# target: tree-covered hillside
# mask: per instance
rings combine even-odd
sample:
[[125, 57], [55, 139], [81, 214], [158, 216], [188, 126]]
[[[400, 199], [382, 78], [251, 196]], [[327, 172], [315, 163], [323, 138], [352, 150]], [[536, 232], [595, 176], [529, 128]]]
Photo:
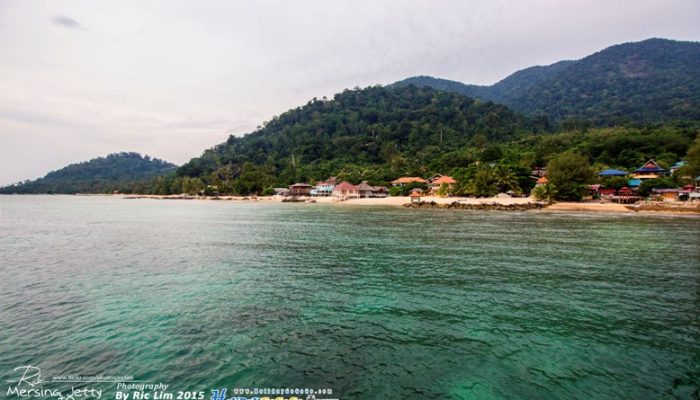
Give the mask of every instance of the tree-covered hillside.
[[135, 191], [147, 191], [150, 180], [157, 176], [173, 172], [177, 166], [168, 162], [131, 152], [122, 152], [92, 159], [88, 161], [73, 164], [49, 173], [45, 177], [0, 188], [0, 194], [45, 194], [110, 193], [116, 191], [129, 193]]
[[[373, 184], [385, 184], [401, 175], [428, 177], [435, 173], [452, 174], [460, 180], [462, 193], [486, 193], [506, 186], [527, 192], [535, 182], [529, 177], [532, 167], [547, 165], [550, 160], [567, 151], [579, 153], [599, 169], [606, 166], [628, 169], [637, 168], [650, 157], [668, 165], [684, 157], [690, 145], [697, 135], [700, 124], [691, 122], [618, 126], [614, 128], [577, 128], [556, 132], [549, 130], [546, 119], [527, 118], [504, 106], [426, 87], [405, 86], [388, 88], [374, 87], [344, 91], [332, 99], [312, 100], [306, 105], [275, 117], [262, 128], [246, 136], [231, 138], [180, 167], [175, 176], [159, 177], [153, 185], [153, 193], [196, 193], [205, 188], [222, 193], [261, 194], [275, 186], [282, 186], [301, 181], [317, 181], [332, 175], [356, 183], [364, 179]], [[492, 166], [502, 175], [501, 186], [494, 184]], [[480, 179], [489, 190], [474, 190], [474, 179]], [[507, 180], [516, 181], [517, 185], [504, 184]]]
[[515, 110], [531, 115], [546, 115], [553, 121], [558, 122], [570, 119], [586, 120], [597, 126], [609, 126], [631, 122], [658, 122], [682, 119], [687, 120], [700, 120], [700, 43], [675, 41], [662, 39], [650, 39], [641, 42], [627, 43], [613, 46], [577, 61], [564, 61], [542, 67], [532, 67], [515, 73], [492, 86], [465, 85], [457, 82], [422, 76], [407, 79], [393, 84], [397, 86], [414, 85], [446, 90], [507, 105]]
[[458, 94], [411, 86], [393, 89], [374, 87], [344, 91], [331, 99], [314, 99], [304, 106], [294, 109], [274, 118], [257, 131], [243, 137], [230, 137], [226, 142], [204, 152], [203, 156], [193, 159], [178, 169], [177, 175], [181, 177], [198, 177], [227, 191], [247, 192], [258, 191], [275, 183], [280, 184], [319, 179], [357, 167], [378, 169], [372, 180], [384, 181], [405, 171], [420, 172], [445, 154], [460, 158], [459, 150], [469, 146], [483, 147], [487, 142], [500, 142], [514, 139], [526, 133], [542, 132], [547, 129], [546, 121], [533, 121], [501, 105], [472, 99]]

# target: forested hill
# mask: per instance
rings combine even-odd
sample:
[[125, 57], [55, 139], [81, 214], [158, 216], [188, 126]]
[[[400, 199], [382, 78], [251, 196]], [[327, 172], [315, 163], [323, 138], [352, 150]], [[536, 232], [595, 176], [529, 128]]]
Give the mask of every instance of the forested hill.
[[[368, 87], [364, 89], [346, 90], [330, 99], [315, 99], [300, 107], [274, 118], [258, 130], [242, 137], [231, 136], [226, 142], [204, 152], [203, 156], [193, 159], [179, 168], [177, 174], [182, 177], [201, 177], [207, 182], [226, 187], [241, 175], [251, 174], [257, 177], [256, 187], [322, 178], [356, 166], [379, 167], [376, 179], [382, 181], [405, 171], [416, 171], [434, 162], [441, 156], [471, 145], [482, 147], [487, 143], [511, 140], [524, 133], [539, 132], [547, 129], [546, 121], [533, 121], [500, 104], [478, 101], [458, 94], [411, 86], [399, 88]], [[228, 188], [240, 192], [249, 192], [251, 188], [246, 187]], [[249, 165], [246, 171], [246, 162], [262, 168], [256, 169]]]
[[563, 61], [547, 66], [532, 67], [517, 72], [491, 86], [466, 85], [458, 82], [424, 76], [410, 78], [397, 82], [395, 86], [417, 85], [426, 86], [505, 104], [517, 111], [532, 115], [546, 115], [553, 121], [563, 121], [569, 118], [584, 119], [598, 126], [613, 125], [629, 122], [656, 122], [674, 120], [700, 120], [700, 43], [676, 41], [663, 39], [650, 39], [645, 41], [615, 45], [577, 61]]
[[100, 193], [146, 191], [150, 180], [157, 176], [173, 172], [177, 166], [165, 161], [131, 152], [121, 152], [83, 162], [72, 164], [58, 170], [48, 173], [45, 177], [0, 188], [0, 194], [11, 194], [15, 193], [24, 194], [53, 194]]
[[383, 185], [400, 176], [430, 176], [436, 173], [449, 174], [458, 179], [466, 192], [482, 167], [500, 166], [513, 173], [520, 189], [525, 191], [534, 181], [529, 176], [533, 167], [546, 165], [553, 157], [571, 150], [582, 155], [598, 168], [611, 167], [633, 170], [652, 157], [666, 167], [683, 158], [700, 131], [700, 122], [682, 122], [620, 126], [614, 128], [576, 129], [553, 132], [545, 119], [529, 118], [504, 106], [426, 87], [405, 86], [388, 88], [374, 87], [344, 91], [330, 99], [314, 100], [274, 118], [256, 131], [242, 137], [232, 137], [179, 167], [175, 176], [157, 178], [151, 191], [161, 194], [206, 191], [237, 194], [268, 193], [272, 187], [283, 186], [296, 182], [314, 182], [333, 176], [355, 183], [365, 180]]

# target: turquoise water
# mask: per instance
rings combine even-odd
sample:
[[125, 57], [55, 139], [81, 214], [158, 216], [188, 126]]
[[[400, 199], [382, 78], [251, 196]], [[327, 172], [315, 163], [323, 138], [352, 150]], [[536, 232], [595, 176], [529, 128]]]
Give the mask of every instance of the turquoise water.
[[134, 375], [134, 379], [171, 384], [172, 390], [209, 390], [218, 387], [333, 388], [334, 397], [344, 399], [631, 399], [698, 398], [700, 383], [700, 219], [604, 214], [509, 213], [336, 206], [331, 205], [139, 200], [100, 197], [0, 196], [0, 377], [5, 383], [18, 365], [40, 366], [44, 375]]

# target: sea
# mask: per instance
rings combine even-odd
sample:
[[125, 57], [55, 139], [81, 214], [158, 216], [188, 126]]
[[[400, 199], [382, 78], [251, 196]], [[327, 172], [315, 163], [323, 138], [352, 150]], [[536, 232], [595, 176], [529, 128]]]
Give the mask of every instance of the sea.
[[77, 400], [222, 400], [231, 398], [368, 399], [698, 399], [700, 395], [700, 218], [604, 213], [503, 212], [264, 202], [128, 199], [117, 196], [0, 196], [0, 396], [7, 398], [39, 398]]

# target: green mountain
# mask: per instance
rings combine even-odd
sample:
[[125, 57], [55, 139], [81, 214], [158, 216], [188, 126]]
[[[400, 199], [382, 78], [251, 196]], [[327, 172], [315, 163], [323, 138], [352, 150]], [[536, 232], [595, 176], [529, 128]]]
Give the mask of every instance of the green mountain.
[[88, 193], [110, 193], [117, 191], [125, 193], [135, 192], [142, 192], [147, 189], [150, 180], [157, 176], [173, 172], [177, 166], [165, 161], [131, 152], [122, 152], [92, 159], [88, 161], [72, 164], [58, 170], [49, 173], [42, 178], [0, 188], [0, 194], [65, 194]]
[[357, 170], [372, 169], [372, 173], [366, 173], [370, 180], [383, 182], [404, 171], [423, 173], [429, 165], [445, 155], [459, 159], [461, 149], [471, 145], [482, 146], [489, 142], [512, 140], [521, 134], [544, 131], [547, 127], [499, 104], [475, 100], [458, 94], [410, 86], [398, 88], [369, 87], [364, 89], [347, 90], [334, 96], [333, 100], [312, 100], [304, 106], [288, 111], [266, 123], [261, 129], [242, 137], [230, 136], [226, 142], [212, 148], [180, 167], [176, 174], [181, 177], [203, 178], [204, 182], [229, 191], [241, 193], [258, 192], [271, 185], [321, 179], [333, 174], [357, 174]]
[[589, 121], [598, 126], [612, 125], [629, 122], [656, 122], [674, 120], [700, 120], [700, 42], [685, 42], [662, 39], [650, 39], [645, 41], [615, 45], [577, 61], [563, 61], [547, 66], [536, 66], [519, 71], [491, 86], [466, 85], [458, 82], [424, 76], [415, 77], [396, 82], [394, 86], [414, 85], [431, 87], [504, 104], [517, 111], [530, 115], [545, 115], [553, 121], [563, 121], [570, 118]]
[[331, 99], [314, 100], [274, 118], [256, 131], [241, 137], [230, 136], [227, 141], [207, 150], [178, 169], [175, 175], [156, 179], [152, 191], [161, 194], [205, 191], [241, 194], [264, 193], [274, 187], [302, 181], [317, 181], [332, 176], [355, 183], [366, 180], [373, 184], [385, 184], [399, 176], [430, 176], [436, 173], [451, 174], [466, 185], [473, 181], [475, 172], [484, 166], [501, 165], [514, 174], [520, 189], [527, 190], [535, 182], [529, 176], [532, 167], [545, 165], [554, 157], [568, 150], [583, 154], [591, 163], [626, 169], [637, 168], [649, 158], [655, 158], [667, 166], [683, 157], [700, 130], [700, 123], [682, 122], [574, 130], [555, 132], [547, 125], [547, 119], [529, 118], [502, 105], [473, 99], [456, 93], [410, 85], [346, 90]]

